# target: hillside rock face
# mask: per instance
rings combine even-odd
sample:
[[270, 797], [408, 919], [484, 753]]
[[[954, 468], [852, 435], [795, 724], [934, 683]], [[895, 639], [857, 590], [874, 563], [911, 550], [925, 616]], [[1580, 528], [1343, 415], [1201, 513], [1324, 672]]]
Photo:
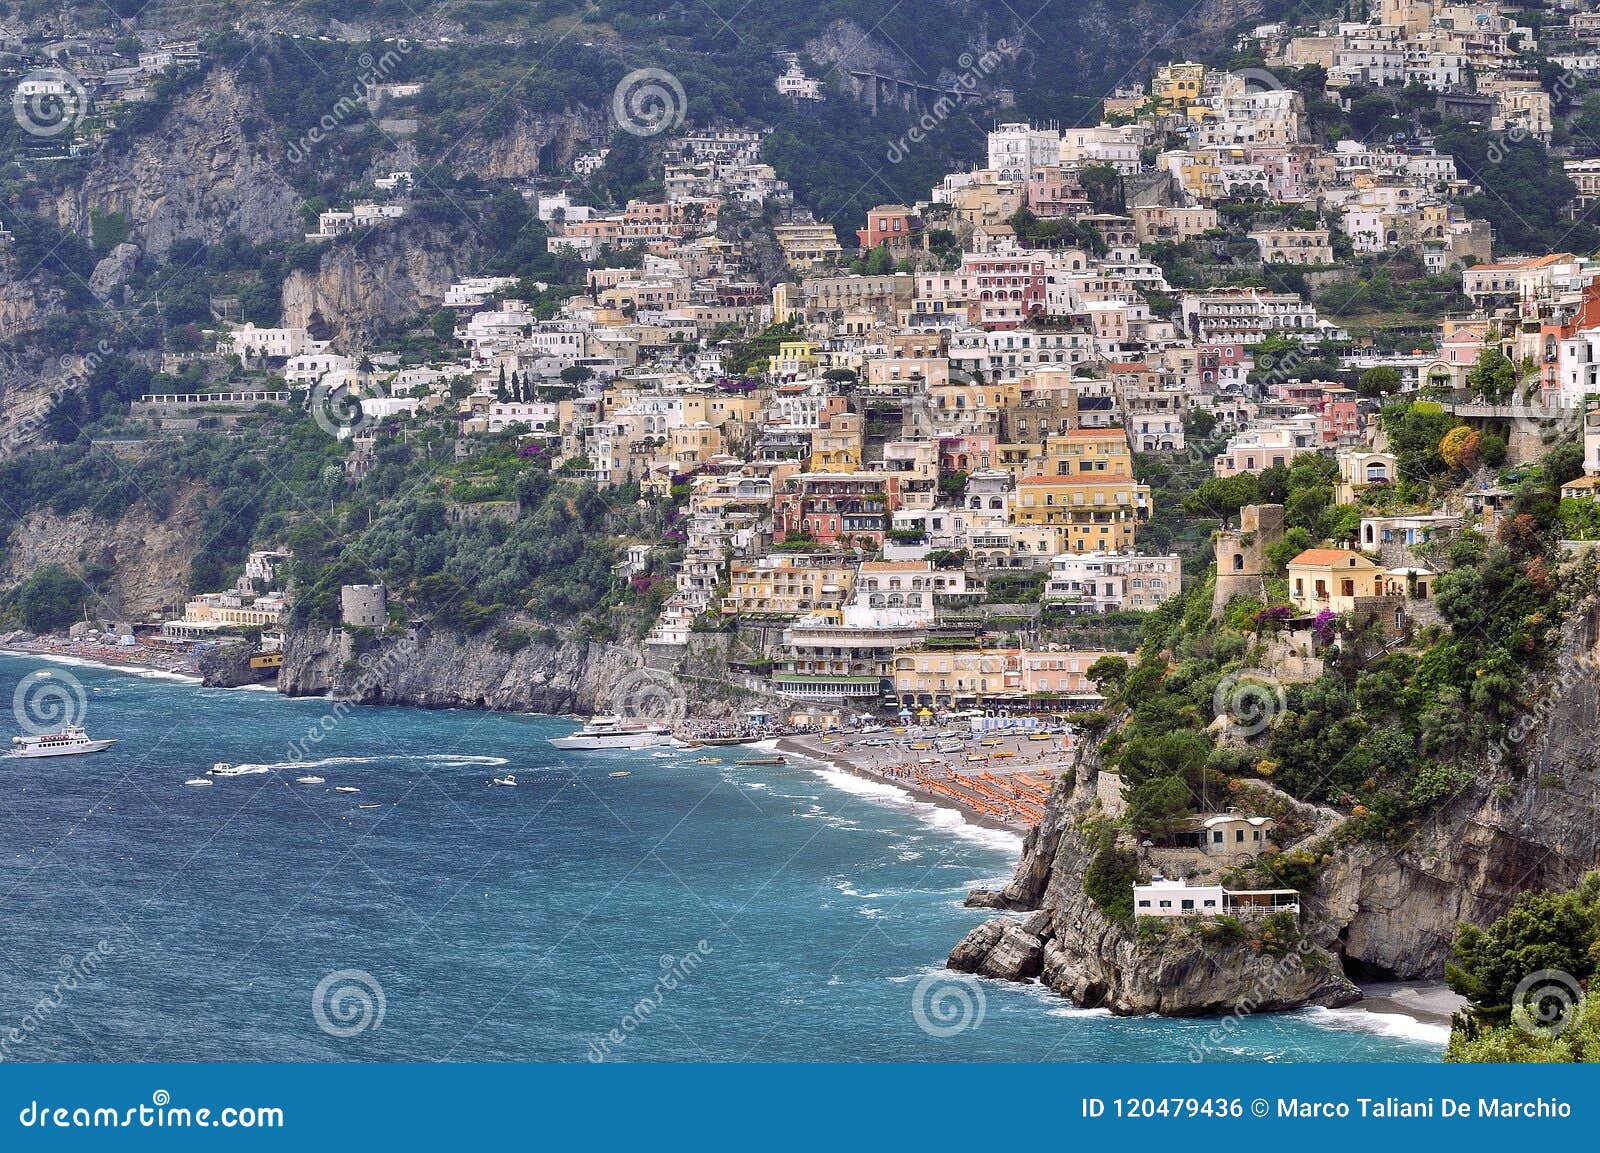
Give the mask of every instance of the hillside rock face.
[[639, 667], [638, 655], [626, 647], [568, 639], [549, 646], [534, 641], [513, 654], [500, 651], [489, 636], [465, 638], [449, 632], [419, 629], [365, 646], [359, 654], [336, 631], [304, 629], [288, 631], [278, 690], [291, 697], [327, 693], [339, 699], [367, 704], [388, 703], [433, 708], [459, 707], [558, 714], [602, 712], [614, 688]]
[[164, 260], [177, 239], [197, 239], [210, 243], [237, 232], [256, 242], [291, 239], [303, 232], [298, 212], [301, 199], [281, 174], [285, 161], [269, 130], [247, 135], [247, 126], [267, 123], [257, 100], [225, 69], [213, 69], [196, 88], [179, 96], [157, 128], [134, 139], [130, 147], [102, 151], [83, 182], [63, 192], [55, 208], [60, 225], [86, 234], [91, 209], [123, 214], [133, 228], [134, 239], [156, 260]]
[[534, 176], [547, 167], [563, 168], [570, 165], [588, 140], [606, 133], [607, 121], [603, 110], [580, 109], [569, 113], [537, 116], [524, 113], [515, 120], [507, 131], [491, 140], [476, 134], [469, 137], [452, 152], [452, 163], [485, 179], [519, 179]]
[[165, 517], [158, 520], [143, 502], [113, 521], [101, 520], [85, 509], [64, 517], [49, 513], [33, 513], [15, 528], [8, 542], [5, 567], [0, 572], [0, 587], [14, 587], [40, 568], [56, 565], [78, 573], [92, 566], [105, 566], [112, 573], [102, 588], [104, 599], [91, 605], [91, 613], [101, 618], [143, 620], [153, 611], [172, 608], [183, 603], [189, 566], [202, 543], [200, 527], [205, 502], [192, 491], [179, 499]]
[[1023, 919], [995, 918], [974, 929], [950, 954], [949, 967], [996, 978], [1024, 981], [1035, 978], [1082, 1007], [1104, 1007], [1123, 1015], [1154, 1013], [1189, 1016], [1244, 1010], [1277, 1011], [1312, 1005], [1336, 1006], [1358, 1000], [1360, 993], [1343, 974], [1337, 958], [1308, 939], [1281, 958], [1254, 952], [1247, 942], [1216, 944], [1184, 931], [1153, 938], [1141, 937], [1130, 924], [1111, 920], [1085, 892], [1084, 880], [1094, 851], [1080, 824], [1093, 805], [1098, 767], [1091, 758], [1083, 759], [1075, 775], [1064, 775], [1053, 791], [1043, 819], [1025, 840], [1022, 859], [1011, 882], [999, 892], [973, 891], [967, 903], [983, 907], [1033, 911]]
[[1142, 940], [1130, 925], [1110, 921], [1084, 890], [1092, 849], [1081, 827], [1094, 802], [1100, 768], [1092, 751], [1058, 782], [1040, 824], [1028, 835], [1014, 878], [1000, 891], [973, 891], [968, 905], [1032, 914], [1024, 919], [998, 918], [979, 926], [950, 954], [950, 967], [986, 975], [1040, 981], [1085, 1007], [1105, 1006], [1119, 1013], [1197, 1014], [1347, 1003], [1360, 995], [1344, 973], [1375, 979], [1439, 979], [1458, 923], [1488, 924], [1528, 889], [1571, 887], [1600, 861], [1600, 789], [1595, 732], [1600, 731], [1600, 608], [1589, 603], [1569, 615], [1555, 668], [1529, 687], [1530, 711], [1467, 787], [1442, 805], [1414, 835], [1400, 844], [1358, 842], [1333, 846], [1313, 892], [1302, 894], [1302, 943], [1281, 960], [1254, 954], [1246, 944], [1216, 945], [1187, 932]]
[[1398, 846], [1359, 844], [1343, 848], [1322, 872], [1319, 886], [1306, 908], [1320, 935], [1334, 942], [1356, 969], [1400, 979], [1440, 975], [1458, 922], [1485, 925], [1503, 913], [1520, 892], [1542, 888], [1570, 888], [1600, 861], [1600, 743], [1600, 609], [1588, 604], [1569, 615], [1555, 667], [1532, 687], [1530, 714], [1511, 729], [1522, 738], [1508, 742], [1471, 784], [1438, 810], [1410, 841]]
[[325, 251], [315, 272], [293, 271], [284, 279], [282, 291], [283, 324], [305, 328], [317, 316], [330, 327], [341, 347], [350, 342], [359, 343], [382, 325], [413, 318], [420, 310], [437, 308], [449, 286], [466, 271], [475, 246], [441, 226], [403, 221], [379, 226], [357, 243], [339, 243]]

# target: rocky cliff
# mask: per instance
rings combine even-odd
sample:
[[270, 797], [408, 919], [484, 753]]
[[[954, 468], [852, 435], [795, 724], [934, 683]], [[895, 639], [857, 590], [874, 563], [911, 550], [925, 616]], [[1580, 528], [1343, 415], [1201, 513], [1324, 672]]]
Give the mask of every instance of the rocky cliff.
[[491, 138], [478, 134], [471, 135], [451, 151], [453, 163], [486, 179], [523, 179], [534, 176], [547, 168], [566, 169], [591, 139], [603, 138], [609, 127], [604, 110], [579, 109], [574, 111], [537, 116], [524, 112], [502, 133]]
[[1502, 914], [1519, 893], [1536, 888], [1569, 888], [1600, 861], [1600, 782], [1596, 779], [1600, 725], [1600, 607], [1590, 602], [1569, 614], [1555, 667], [1529, 688], [1529, 711], [1470, 784], [1434, 813], [1418, 832], [1400, 845], [1358, 843], [1336, 851], [1325, 865], [1307, 910], [1317, 936], [1335, 943], [1354, 971], [1401, 979], [1440, 975], [1458, 922], [1486, 924]]
[[1131, 921], [1112, 919], [1086, 892], [1086, 879], [1097, 851], [1097, 759], [1090, 755], [1057, 783], [1040, 824], [1029, 834], [1014, 878], [999, 892], [973, 891], [968, 904], [1028, 912], [1024, 918], [993, 918], [972, 931], [949, 955], [950, 968], [1008, 980], [1037, 980], [1083, 1007], [1106, 1007], [1115, 1013], [1189, 1016], [1236, 1011], [1277, 1011], [1309, 1005], [1343, 1005], [1359, 998], [1359, 992], [1344, 975], [1336, 956], [1307, 937], [1266, 943], [1255, 935], [1234, 939], [1199, 925], [1172, 925], [1140, 932]]
[[138, 503], [114, 521], [102, 520], [86, 509], [64, 517], [48, 512], [29, 515], [16, 527], [7, 543], [4, 566], [0, 570], [0, 588], [14, 587], [40, 568], [53, 565], [80, 573], [94, 567], [110, 573], [99, 586], [101, 597], [92, 610], [107, 619], [144, 620], [153, 610], [171, 610], [185, 599], [184, 585], [190, 565], [202, 542], [201, 523], [205, 506], [203, 495], [192, 488], [179, 496], [165, 516], [157, 518], [146, 503]]
[[1041, 823], [1030, 833], [1013, 879], [999, 892], [974, 891], [968, 904], [1030, 914], [992, 920], [973, 931], [950, 955], [951, 967], [990, 976], [1041, 981], [1079, 1003], [1125, 1013], [1156, 1012], [1174, 1015], [1343, 1003], [1357, 995], [1346, 974], [1368, 979], [1439, 979], [1458, 923], [1486, 924], [1505, 912], [1517, 895], [1533, 888], [1569, 888], [1600, 861], [1600, 793], [1595, 732], [1600, 731], [1600, 606], [1590, 601], [1569, 614], [1556, 667], [1527, 687], [1528, 712], [1465, 788], [1436, 809], [1422, 827], [1397, 842], [1339, 841], [1320, 828], [1306, 840], [1317, 844], [1321, 862], [1316, 889], [1303, 895], [1302, 938], [1283, 958], [1271, 958], [1246, 941], [1225, 943], [1190, 930], [1142, 936], [1129, 924], [1110, 920], [1085, 891], [1093, 853], [1099, 767], [1093, 751], [1057, 784]]
[[316, 316], [328, 325], [343, 346], [360, 343], [381, 326], [411, 318], [425, 308], [435, 308], [449, 286], [469, 268], [477, 247], [468, 233], [432, 222], [404, 220], [378, 226], [357, 242], [338, 242], [324, 253], [315, 271], [293, 271], [285, 278], [282, 290], [283, 324], [307, 327]]
[[196, 87], [180, 95], [155, 129], [136, 136], [129, 146], [102, 150], [85, 178], [62, 193], [55, 206], [61, 226], [87, 234], [90, 209], [123, 214], [133, 227], [133, 239], [154, 258], [164, 261], [174, 241], [188, 237], [213, 243], [234, 232], [256, 241], [293, 239], [304, 230], [299, 215], [300, 198], [281, 174], [287, 168], [282, 149], [273, 138], [258, 100], [226, 70], [213, 68]]

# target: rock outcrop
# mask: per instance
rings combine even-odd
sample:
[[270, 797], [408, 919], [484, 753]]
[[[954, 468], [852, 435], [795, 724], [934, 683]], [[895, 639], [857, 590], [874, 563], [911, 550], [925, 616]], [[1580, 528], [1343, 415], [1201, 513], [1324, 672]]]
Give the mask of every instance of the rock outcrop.
[[490, 636], [463, 637], [447, 631], [421, 628], [377, 640], [357, 641], [336, 630], [300, 629], [288, 631], [278, 690], [292, 696], [323, 694], [364, 704], [390, 703], [432, 708], [474, 708], [559, 714], [600, 712], [616, 686], [640, 667], [637, 653], [622, 645], [593, 643], [568, 637], [551, 644], [533, 641], [512, 654], [497, 647]]
[[1402, 845], [1358, 843], [1337, 850], [1325, 865], [1306, 909], [1318, 935], [1336, 942], [1352, 969], [1377, 978], [1405, 979], [1440, 975], [1458, 922], [1485, 925], [1504, 913], [1519, 893], [1538, 888], [1570, 888], [1600, 861], [1600, 754], [1595, 735], [1600, 726], [1600, 606], [1585, 605], [1569, 613], [1555, 667], [1530, 689], [1531, 712], [1511, 728], [1512, 735], [1464, 789], [1442, 806]]
[[89, 281], [90, 290], [99, 300], [107, 300], [133, 275], [142, 252], [136, 244], [124, 242], [117, 245], [96, 264]]
[[157, 261], [164, 261], [175, 240], [196, 239], [211, 243], [237, 232], [256, 242], [292, 239], [304, 231], [299, 215], [300, 197], [281, 174], [286, 168], [281, 148], [271, 133], [255, 127], [268, 121], [258, 99], [225, 68], [213, 68], [196, 87], [181, 94], [154, 130], [134, 136], [128, 146], [101, 151], [84, 179], [63, 191], [55, 206], [60, 225], [86, 235], [91, 210], [119, 213], [131, 224], [135, 240]]
[[968, 906], [1031, 914], [993, 919], [975, 929], [949, 956], [952, 968], [1020, 980], [1037, 979], [1083, 1006], [1107, 1006], [1115, 1012], [1184, 1015], [1347, 1003], [1360, 995], [1346, 974], [1369, 979], [1438, 979], [1459, 922], [1486, 924], [1505, 912], [1519, 894], [1536, 888], [1569, 888], [1600, 861], [1600, 786], [1594, 733], [1600, 730], [1600, 606], [1588, 602], [1569, 613], [1555, 667], [1528, 687], [1529, 712], [1466, 785], [1402, 843], [1328, 839], [1332, 811], [1299, 804], [1295, 817], [1322, 858], [1316, 888], [1302, 895], [1301, 939], [1275, 957], [1251, 940], [1228, 940], [1193, 923], [1140, 933], [1129, 923], [1112, 920], [1086, 893], [1099, 768], [1092, 751], [1058, 782], [1041, 821], [1028, 835], [1015, 875], [1003, 889], [970, 893]]
[[197, 490], [183, 492], [163, 517], [157, 518], [144, 501], [136, 504], [116, 520], [106, 521], [86, 509], [64, 516], [46, 512], [29, 515], [11, 533], [0, 573], [0, 587], [11, 587], [27, 579], [38, 568], [54, 565], [79, 573], [95, 568], [110, 574], [99, 584], [100, 596], [90, 607], [93, 614], [106, 619], [145, 620], [153, 610], [170, 610], [184, 601], [187, 570], [204, 539], [200, 529], [205, 504]]
[[1093, 814], [1098, 765], [1086, 756], [1075, 774], [1063, 776], [1053, 791], [1044, 816], [1025, 841], [1022, 859], [1010, 883], [998, 892], [974, 891], [967, 900], [970, 906], [1030, 911], [1027, 916], [994, 918], [975, 928], [949, 955], [951, 969], [1024, 982], [1035, 978], [1082, 1007], [1108, 1007], [1113, 1013], [1188, 1016], [1237, 1011], [1276, 1011], [1311, 1005], [1342, 1005], [1361, 996], [1344, 974], [1337, 957], [1308, 938], [1283, 945], [1275, 955], [1253, 940], [1228, 939], [1198, 924], [1168, 925], [1158, 932], [1139, 933], [1132, 922], [1111, 919], [1086, 893], [1085, 878], [1096, 847], [1087, 819]]
[[360, 343], [380, 326], [412, 318], [424, 308], [436, 308], [447, 288], [467, 270], [475, 249], [470, 237], [436, 224], [403, 220], [378, 226], [358, 243], [340, 242], [327, 249], [314, 271], [294, 270], [285, 278], [282, 289], [283, 324], [310, 327], [315, 318], [326, 324], [342, 347], [346, 342]]
[[452, 151], [452, 163], [485, 179], [523, 179], [534, 176], [546, 168], [566, 168], [589, 141], [607, 132], [607, 121], [603, 110], [578, 109], [566, 113], [534, 116], [525, 112], [517, 117], [505, 131], [491, 138], [477, 133], [469, 136]]

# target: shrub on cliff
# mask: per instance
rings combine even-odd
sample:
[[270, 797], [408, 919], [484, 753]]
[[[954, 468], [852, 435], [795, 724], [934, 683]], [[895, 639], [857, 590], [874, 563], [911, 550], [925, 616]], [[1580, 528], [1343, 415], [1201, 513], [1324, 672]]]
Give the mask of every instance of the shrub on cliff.
[[1110, 823], [1102, 820], [1094, 823], [1085, 829], [1086, 840], [1094, 846], [1093, 855], [1085, 872], [1084, 893], [1113, 921], [1129, 921], [1134, 918], [1133, 887], [1138, 878], [1137, 860], [1134, 852], [1117, 848], [1115, 831]]

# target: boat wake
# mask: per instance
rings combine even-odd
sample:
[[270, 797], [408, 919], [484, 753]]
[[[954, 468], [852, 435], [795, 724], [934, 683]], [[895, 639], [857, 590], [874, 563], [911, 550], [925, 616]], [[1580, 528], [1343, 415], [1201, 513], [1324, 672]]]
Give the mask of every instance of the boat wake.
[[377, 756], [337, 756], [317, 759], [239, 764], [235, 767], [247, 773], [282, 771], [304, 772], [313, 769], [338, 766], [373, 765], [399, 762], [432, 764], [447, 767], [501, 766], [509, 763], [506, 757], [460, 754], [404, 754]]

